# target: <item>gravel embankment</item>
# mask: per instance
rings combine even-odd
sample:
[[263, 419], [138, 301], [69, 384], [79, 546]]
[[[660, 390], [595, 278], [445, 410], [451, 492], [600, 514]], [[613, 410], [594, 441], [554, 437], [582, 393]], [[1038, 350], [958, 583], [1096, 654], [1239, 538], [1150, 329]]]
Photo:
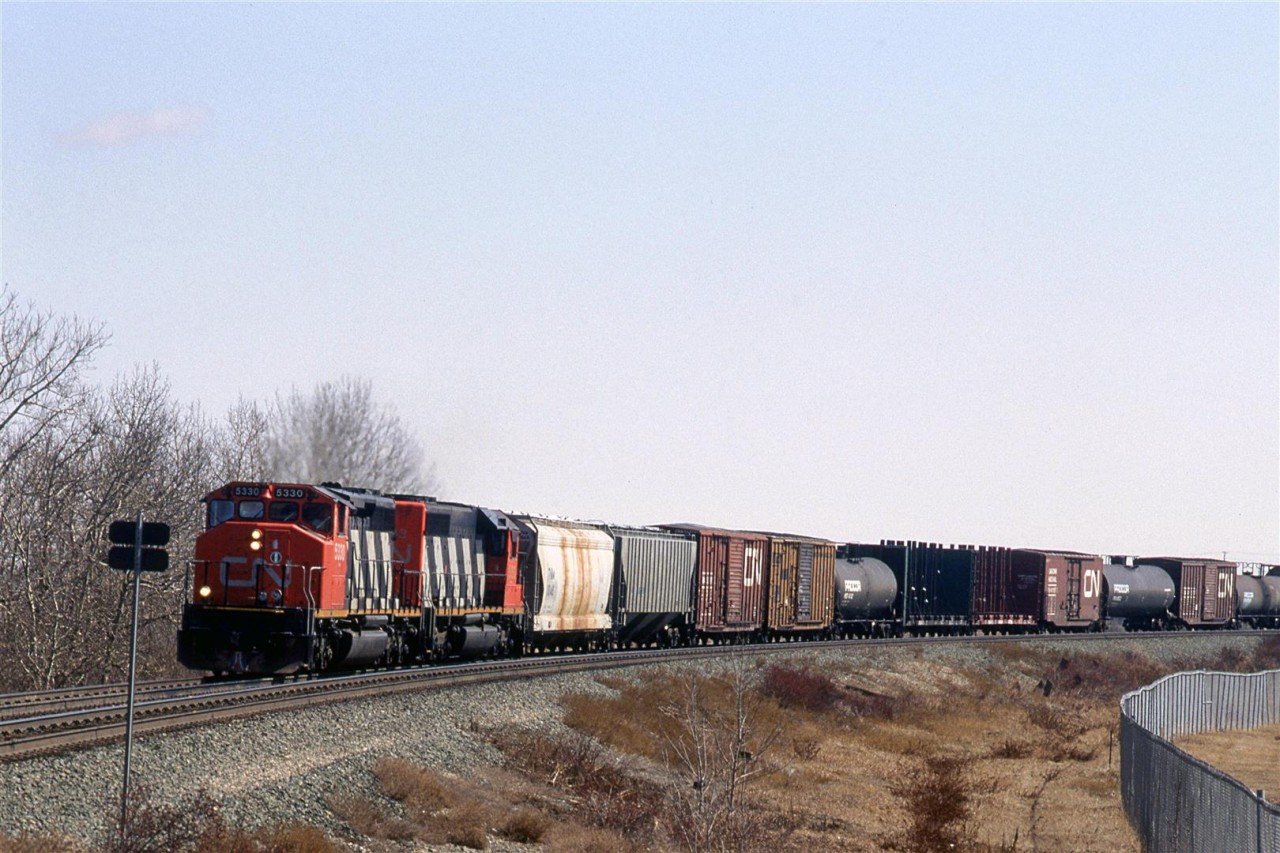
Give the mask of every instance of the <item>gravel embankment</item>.
[[[482, 732], [517, 727], [550, 732], [562, 726], [558, 698], [565, 693], [607, 690], [588, 673], [522, 679], [506, 683], [410, 693], [281, 713], [135, 739], [133, 755], [134, 782], [146, 784], [156, 800], [178, 803], [203, 790], [222, 803], [222, 813], [234, 824], [248, 827], [294, 821], [317, 825], [341, 838], [344, 826], [324, 805], [330, 795], [375, 795], [371, 766], [381, 756], [398, 756], [459, 775], [500, 758]], [[117, 814], [123, 758], [121, 743], [60, 755], [0, 764], [0, 833], [100, 839]], [[816, 666], [834, 663], [847, 670], [851, 664], [872, 680], [876, 670], [915, 661], [962, 668], [1004, 665], [997, 655], [973, 645], [937, 645], [839, 651], [789, 650], [797, 660]], [[1079, 645], [1046, 638], [1032, 642], [1039, 649], [1119, 652], [1130, 648], [1171, 666], [1212, 656], [1227, 645], [1249, 652], [1257, 640], [1228, 634], [1187, 634]], [[716, 665], [699, 662], [672, 666], [703, 672]], [[636, 670], [609, 670], [615, 676]]]

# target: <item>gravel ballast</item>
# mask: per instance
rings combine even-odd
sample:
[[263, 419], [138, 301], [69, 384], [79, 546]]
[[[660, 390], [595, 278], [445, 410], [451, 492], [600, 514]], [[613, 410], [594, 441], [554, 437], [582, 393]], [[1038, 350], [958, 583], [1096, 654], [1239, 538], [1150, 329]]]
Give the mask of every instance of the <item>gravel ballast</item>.
[[[346, 826], [327, 809], [325, 800], [336, 795], [377, 795], [371, 769], [378, 757], [397, 756], [464, 777], [479, 766], [501, 761], [483, 733], [518, 728], [549, 733], [562, 728], [561, 695], [606, 690], [590, 672], [516, 679], [509, 682], [397, 694], [271, 714], [180, 731], [137, 737], [133, 749], [133, 781], [146, 786], [156, 801], [179, 804], [202, 791], [216, 799], [229, 822], [246, 828], [294, 821], [316, 825], [341, 838]], [[95, 748], [0, 764], [0, 834], [68, 837], [81, 840], [104, 839], [118, 812], [124, 747], [118, 742]], [[789, 647], [782, 654], [805, 665], [852, 667], [874, 680], [876, 670], [917, 660], [964, 668], [995, 666], [992, 651], [979, 645], [942, 643], [824, 650]], [[1035, 650], [1113, 653], [1131, 649], [1172, 667], [1188, 660], [1209, 658], [1228, 646], [1249, 653], [1258, 641], [1249, 636], [1205, 633], [1150, 636], [1084, 644], [1045, 638], [1027, 641]], [[725, 664], [701, 660], [688, 663], [653, 665], [668, 669], [704, 672]], [[637, 672], [638, 668], [606, 671], [615, 677]]]

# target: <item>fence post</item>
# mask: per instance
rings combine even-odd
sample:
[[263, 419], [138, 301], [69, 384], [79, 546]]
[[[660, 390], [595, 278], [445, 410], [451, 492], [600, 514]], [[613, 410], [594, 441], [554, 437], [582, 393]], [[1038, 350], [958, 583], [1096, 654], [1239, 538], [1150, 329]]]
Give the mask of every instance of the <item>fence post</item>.
[[1258, 788], [1255, 792], [1256, 802], [1255, 801], [1256, 818], [1256, 847], [1257, 853], [1263, 853], [1263, 839], [1262, 820], [1264, 796], [1264, 791]]

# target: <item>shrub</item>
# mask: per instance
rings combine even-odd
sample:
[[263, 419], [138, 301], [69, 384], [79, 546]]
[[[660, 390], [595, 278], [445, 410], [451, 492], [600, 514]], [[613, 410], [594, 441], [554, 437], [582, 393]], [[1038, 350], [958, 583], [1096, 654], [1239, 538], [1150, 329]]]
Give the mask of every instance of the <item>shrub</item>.
[[974, 845], [970, 823], [973, 812], [973, 800], [981, 787], [971, 774], [971, 764], [963, 758], [940, 755], [931, 755], [923, 759], [917, 767], [904, 767], [900, 777], [902, 781], [890, 789], [899, 797], [907, 816], [906, 832], [895, 841], [894, 846], [915, 853], [972, 849]]
[[1031, 755], [1034, 750], [1031, 743], [1011, 738], [1007, 738], [992, 748], [991, 757], [1006, 759], [1022, 759]]
[[550, 824], [547, 818], [540, 813], [529, 809], [520, 809], [509, 816], [501, 828], [501, 833], [505, 838], [518, 843], [538, 843], [546, 833]]
[[655, 784], [632, 775], [621, 761], [611, 756], [594, 740], [578, 734], [562, 736], [521, 735], [509, 732], [495, 744], [504, 754], [509, 765], [538, 781], [568, 792], [575, 798], [578, 817], [591, 826], [608, 828], [634, 838], [649, 838], [663, 809], [664, 792]]
[[1253, 652], [1254, 668], [1260, 670], [1275, 669], [1280, 668], [1280, 635], [1272, 635], [1266, 637], [1258, 643]]
[[[319, 829], [313, 826], [294, 823], [288, 823], [256, 834], [268, 853], [338, 853], [339, 848]], [[236, 853], [241, 853], [247, 849], [256, 848], [235, 848]]]
[[1125, 693], [1150, 683], [1166, 673], [1166, 669], [1154, 661], [1130, 650], [1117, 654], [1100, 655], [1094, 654], [1074, 654], [1060, 659], [1054, 669], [1044, 673], [1041, 683], [1047, 695], [1064, 694], [1096, 699], [1115, 700]]
[[0, 853], [68, 853], [79, 848], [67, 839], [32, 836], [24, 833], [16, 837], [9, 836], [0, 832]]
[[147, 785], [137, 784], [131, 789], [127, 805], [126, 818], [127, 832], [122, 839], [118, 823], [103, 845], [105, 849], [120, 853], [162, 853], [203, 850], [226, 843], [227, 839], [237, 834], [228, 830], [219, 813], [219, 804], [201, 790], [184, 805], [172, 805], [156, 802]]
[[821, 750], [821, 743], [817, 738], [798, 736], [792, 739], [792, 748], [795, 755], [802, 760], [810, 761], [816, 759]]
[[782, 706], [788, 708], [801, 708], [818, 713], [832, 711], [841, 700], [841, 691], [829, 676], [806, 669], [774, 664], [766, 667], [760, 686], [761, 692], [774, 699]]
[[900, 698], [858, 689], [852, 689], [843, 696], [842, 702], [846, 709], [855, 716], [862, 718], [871, 718], [885, 720], [891, 720], [898, 716], [904, 701]]
[[478, 802], [469, 801], [450, 810], [448, 817], [447, 841], [468, 848], [481, 850], [486, 849], [488, 842], [487, 838], [490, 815], [487, 809]]
[[393, 840], [412, 840], [418, 833], [413, 825], [391, 813], [386, 807], [370, 799], [352, 796], [330, 797], [327, 804], [331, 812], [349, 825], [353, 830], [372, 838], [381, 838]]
[[457, 802], [457, 798], [437, 773], [429, 769], [398, 758], [381, 758], [374, 764], [373, 772], [383, 792], [388, 796], [402, 803], [410, 816], [418, 820], [426, 820], [441, 810], [453, 807]]

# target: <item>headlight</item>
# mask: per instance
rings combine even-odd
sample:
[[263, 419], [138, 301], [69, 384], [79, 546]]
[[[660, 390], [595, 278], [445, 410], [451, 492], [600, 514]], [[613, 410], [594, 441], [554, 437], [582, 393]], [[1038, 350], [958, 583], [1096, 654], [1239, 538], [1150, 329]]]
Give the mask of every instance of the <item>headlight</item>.
[[254, 551], [259, 551], [262, 547], [262, 542], [257, 540], [249, 542], [249, 548]]
[[263, 534], [260, 529], [254, 529], [251, 533], [251, 539], [256, 541], [262, 539]]
[[206, 585], [199, 588], [198, 593], [200, 597], [205, 598], [209, 597], [212, 591], [210, 587]]

